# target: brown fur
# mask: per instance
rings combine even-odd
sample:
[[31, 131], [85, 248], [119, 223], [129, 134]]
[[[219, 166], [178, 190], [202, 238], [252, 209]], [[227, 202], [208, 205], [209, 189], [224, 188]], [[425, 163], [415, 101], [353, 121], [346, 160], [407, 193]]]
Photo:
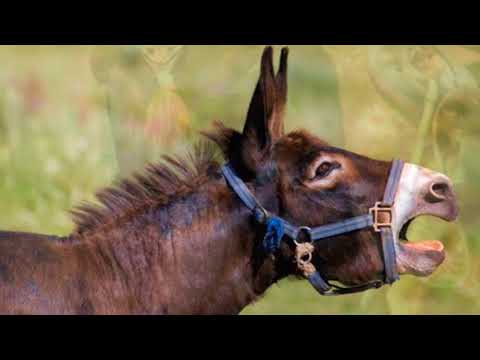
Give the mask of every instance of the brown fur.
[[[67, 314], [236, 314], [264, 293], [273, 283], [291, 275], [298, 275], [293, 259], [293, 241], [284, 241], [281, 248], [273, 257], [263, 253], [261, 245], [265, 229], [254, 222], [250, 213], [225, 182], [212, 146], [202, 144], [186, 159], [166, 157], [163, 163], [148, 166], [145, 172], [98, 193], [99, 205], [87, 204], [74, 209], [75, 232], [64, 238], [0, 232], [0, 313]], [[283, 50], [278, 74], [273, 71], [272, 50], [268, 47], [263, 55], [261, 75], [251, 103], [242, 134], [219, 124], [206, 136], [215, 142], [264, 207], [297, 225], [318, 226], [362, 214], [381, 197], [388, 175], [389, 163], [373, 160], [333, 147], [306, 131], [284, 134], [283, 118], [287, 100], [287, 85], [286, 76], [288, 51]], [[327, 240], [316, 247], [313, 260], [317, 268], [328, 278], [351, 285], [382, 277], [383, 264], [377, 235], [369, 229]], [[312, 165], [321, 162], [323, 158], [336, 160], [338, 168], [323, 180], [312, 179]]]

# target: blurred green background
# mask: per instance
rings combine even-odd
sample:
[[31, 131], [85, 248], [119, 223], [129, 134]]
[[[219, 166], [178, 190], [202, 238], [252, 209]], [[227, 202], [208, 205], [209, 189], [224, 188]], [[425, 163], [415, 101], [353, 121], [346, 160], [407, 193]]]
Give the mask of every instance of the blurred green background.
[[[64, 235], [74, 227], [67, 211], [82, 201], [93, 201], [95, 191], [142, 168], [146, 162], [158, 159], [163, 154], [184, 152], [199, 138], [198, 130], [209, 128], [214, 120], [224, 121], [227, 125], [240, 129], [258, 76], [262, 46], [0, 46], [0, 229]], [[456, 225], [429, 218], [417, 219], [409, 231], [409, 239], [440, 239], [445, 243], [448, 253], [446, 262], [432, 277], [425, 279], [406, 277], [392, 287], [357, 295], [334, 298], [321, 298], [305, 282], [288, 279], [272, 287], [263, 298], [245, 310], [246, 314], [480, 314], [480, 222], [480, 167], [477, 162], [480, 151], [480, 46], [291, 46], [289, 81], [290, 92], [286, 129], [306, 128], [335, 145], [369, 156], [388, 160], [394, 157], [414, 162], [445, 173], [453, 179], [460, 199], [462, 215]]]

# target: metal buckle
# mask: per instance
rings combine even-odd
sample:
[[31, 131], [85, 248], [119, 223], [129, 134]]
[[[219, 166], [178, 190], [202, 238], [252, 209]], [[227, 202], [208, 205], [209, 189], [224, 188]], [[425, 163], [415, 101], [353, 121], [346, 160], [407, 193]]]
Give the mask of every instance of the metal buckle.
[[304, 232], [308, 235], [308, 241], [305, 242], [310, 243], [314, 242], [313, 241], [312, 236], [312, 230], [311, 228], [306, 226], [303, 226], [299, 228], [296, 234], [296, 238], [294, 240], [295, 245], [300, 246], [298, 245], [303, 244], [298, 241], [301, 233]]
[[[393, 210], [391, 206], [386, 205], [381, 202], [376, 202], [374, 207], [370, 208], [368, 213], [372, 216], [373, 220], [373, 227], [376, 232], [381, 232], [382, 227], [383, 228], [392, 228], [393, 214]], [[379, 222], [379, 214], [382, 214], [380, 213], [384, 213], [388, 214], [388, 221], [384, 222]]]

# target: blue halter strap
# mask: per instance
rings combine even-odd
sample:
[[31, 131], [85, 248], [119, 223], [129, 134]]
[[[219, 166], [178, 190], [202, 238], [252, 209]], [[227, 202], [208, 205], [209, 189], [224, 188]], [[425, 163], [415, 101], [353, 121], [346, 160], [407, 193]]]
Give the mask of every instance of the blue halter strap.
[[350, 287], [340, 287], [325, 281], [317, 270], [310, 271], [306, 276], [314, 288], [322, 295], [339, 295], [359, 292], [374, 288], [378, 288], [386, 284], [392, 284], [399, 279], [396, 262], [395, 243], [392, 228], [393, 213], [392, 209], [404, 164], [402, 160], [394, 160], [390, 172], [383, 199], [370, 209], [368, 214], [355, 217], [335, 223], [312, 228], [304, 226], [295, 226], [284, 219], [268, 212], [256, 199], [245, 184], [236, 174], [232, 166], [228, 164], [222, 167], [222, 172], [227, 182], [247, 208], [251, 210], [257, 222], [266, 225], [266, 232], [263, 243], [264, 250], [269, 253], [274, 253], [280, 246], [286, 235], [290, 238], [299, 246], [298, 242], [301, 232], [306, 235], [309, 242], [313, 243], [336, 236], [372, 227], [377, 232], [381, 234], [385, 273], [384, 281], [373, 281], [362, 285]]

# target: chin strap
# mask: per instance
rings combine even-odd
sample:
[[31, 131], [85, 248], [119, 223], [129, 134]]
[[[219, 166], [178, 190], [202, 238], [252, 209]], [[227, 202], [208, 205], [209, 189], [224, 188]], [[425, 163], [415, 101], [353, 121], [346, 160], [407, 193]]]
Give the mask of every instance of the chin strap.
[[[404, 163], [399, 160], [394, 160], [392, 166], [383, 199], [370, 209], [368, 214], [348, 219], [332, 224], [312, 228], [305, 226], [298, 227], [281, 218], [270, 213], [260, 205], [243, 181], [238, 177], [230, 164], [226, 164], [221, 170], [227, 182], [242, 201], [252, 212], [257, 222], [266, 225], [267, 228], [263, 243], [263, 247], [267, 253], [274, 253], [279, 247], [285, 235], [293, 240], [296, 246], [296, 260], [298, 268], [320, 294], [328, 296], [350, 294], [381, 287], [385, 284], [392, 284], [399, 279], [396, 263], [395, 244], [392, 228], [393, 214], [393, 206]], [[384, 281], [374, 281], [357, 286], [347, 287], [341, 287], [324, 280], [311, 262], [314, 249], [313, 244], [322, 240], [370, 227], [373, 227], [375, 231], [381, 234], [385, 273]], [[303, 233], [306, 237], [306, 242], [300, 242], [300, 238]]]

